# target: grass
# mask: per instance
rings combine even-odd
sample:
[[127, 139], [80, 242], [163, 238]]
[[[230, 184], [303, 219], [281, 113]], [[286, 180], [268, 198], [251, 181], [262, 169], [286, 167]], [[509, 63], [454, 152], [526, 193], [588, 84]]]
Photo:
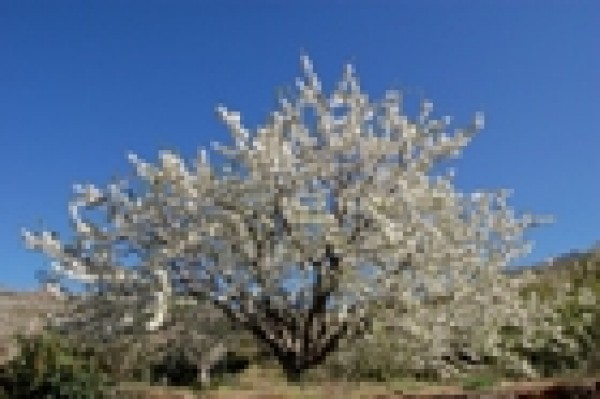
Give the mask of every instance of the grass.
[[[189, 392], [190, 398], [199, 399], [299, 399], [303, 398], [312, 399], [344, 399], [383, 398], [401, 394], [447, 394], [507, 389], [524, 384], [534, 383], [544, 384], [561, 381], [555, 379], [551, 381], [544, 379], [537, 381], [508, 381], [490, 371], [482, 371], [467, 378], [444, 383], [401, 378], [385, 382], [364, 382], [327, 379], [320, 375], [318, 370], [309, 370], [303, 383], [291, 384], [287, 382], [278, 364], [263, 360], [259, 364], [253, 363], [241, 373], [236, 375], [229, 375], [212, 387], [203, 389], [186, 387], [177, 388], [165, 387], [154, 387], [149, 389], [155, 392], [168, 392], [164, 399], [181, 398], [185, 396], [168, 396], [176, 392]], [[564, 381], [578, 381], [584, 376], [575, 374], [563, 376]], [[144, 384], [137, 384], [138, 389], [143, 389]], [[161, 395], [155, 397], [163, 399]], [[127, 395], [122, 398], [128, 399]], [[143, 395], [136, 397], [147, 397]]]
[[[211, 390], [200, 392], [169, 387], [156, 387], [146, 390], [144, 384], [130, 384], [131, 389], [145, 389], [141, 392], [153, 392], [152, 396], [147, 396], [142, 393], [136, 396], [120, 395], [122, 399], [149, 397], [160, 399], [181, 399], [185, 398], [196, 399], [339, 399], [369, 399], [393, 397], [394, 394], [454, 394], [466, 391], [486, 390], [494, 385], [511, 390], [517, 387], [543, 387], [556, 383], [568, 385], [586, 379], [584, 378], [556, 378], [531, 381], [502, 381], [483, 375], [466, 380], [459, 384], [446, 386], [410, 380], [398, 380], [386, 383], [338, 382], [329, 381], [320, 383], [308, 383], [301, 385], [291, 385], [279, 380], [261, 380], [255, 379], [251, 385], [247, 380], [257, 378], [245, 375], [247, 387], [239, 386], [233, 383]], [[177, 395], [186, 392], [189, 396]]]
[[474, 390], [479, 390], [491, 387], [496, 384], [497, 380], [496, 378], [489, 376], [476, 376], [465, 379], [462, 384], [462, 389], [471, 391]]
[[[382, 383], [372, 382], [317, 380], [309, 381], [297, 384], [288, 384], [280, 370], [272, 366], [262, 367], [252, 365], [241, 374], [222, 381], [220, 385], [211, 389], [199, 390], [155, 387], [149, 389], [155, 392], [179, 392], [193, 392], [196, 398], [225, 399], [275, 398], [286, 399], [354, 399], [373, 398], [379, 395], [387, 395], [405, 393], [432, 392], [456, 392], [461, 390], [459, 384], [450, 386], [411, 379], [398, 379]], [[141, 389], [148, 385], [132, 383], [127, 385], [134, 388]]]

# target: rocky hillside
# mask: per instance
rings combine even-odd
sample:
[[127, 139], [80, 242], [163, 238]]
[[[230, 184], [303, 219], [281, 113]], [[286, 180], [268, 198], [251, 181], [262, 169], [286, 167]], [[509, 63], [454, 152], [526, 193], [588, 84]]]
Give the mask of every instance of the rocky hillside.
[[49, 293], [41, 292], [14, 292], [4, 289], [0, 289], [0, 363], [3, 362], [14, 353], [14, 341], [10, 338], [16, 333], [30, 334], [39, 331], [43, 324], [43, 321], [48, 314], [53, 314], [63, 308], [63, 304]]

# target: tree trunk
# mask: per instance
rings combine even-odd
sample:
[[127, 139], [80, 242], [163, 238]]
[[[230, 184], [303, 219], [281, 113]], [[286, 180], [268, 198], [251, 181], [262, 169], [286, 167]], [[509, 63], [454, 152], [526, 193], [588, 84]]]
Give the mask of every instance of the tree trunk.
[[198, 376], [202, 386], [206, 386], [210, 384], [210, 374], [211, 370], [215, 365], [219, 361], [226, 355], [227, 349], [221, 342], [217, 346], [210, 350], [207, 356], [202, 360], [198, 366]]

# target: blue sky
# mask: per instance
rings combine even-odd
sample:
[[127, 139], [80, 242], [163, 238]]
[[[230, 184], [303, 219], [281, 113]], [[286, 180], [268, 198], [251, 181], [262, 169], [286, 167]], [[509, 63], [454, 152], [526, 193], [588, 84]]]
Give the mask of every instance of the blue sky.
[[518, 263], [525, 264], [571, 250], [586, 248], [600, 239], [599, 123], [600, 99], [600, 3], [593, 1], [284, 1], [53, 1], [5, 0], [0, 3], [0, 228], [0, 285], [26, 290], [36, 287], [35, 271], [48, 265], [44, 256], [24, 250], [19, 233], [21, 227], [38, 229], [42, 218], [44, 225], [68, 236], [67, 204], [74, 183], [106, 184], [112, 176], [130, 172], [125, 153], [132, 151], [146, 159], [155, 160], [159, 149], [172, 148], [189, 158], [212, 141], [230, 141], [226, 129], [215, 116], [214, 108], [219, 102], [241, 112], [244, 124], [254, 129], [276, 106], [276, 86], [292, 86], [300, 73], [299, 55], [305, 51], [311, 58], [327, 92], [339, 80], [344, 63], [354, 63], [362, 86], [374, 100], [381, 98], [388, 87], [406, 91], [409, 112], [415, 113], [421, 94], [433, 101], [435, 115], [453, 115], [458, 126], [468, 123], [477, 110], [486, 113], [486, 126], [455, 165], [459, 190], [508, 187], [515, 190], [511, 204], [518, 210], [555, 215], [556, 224], [534, 230], [527, 236], [537, 242], [533, 254]]

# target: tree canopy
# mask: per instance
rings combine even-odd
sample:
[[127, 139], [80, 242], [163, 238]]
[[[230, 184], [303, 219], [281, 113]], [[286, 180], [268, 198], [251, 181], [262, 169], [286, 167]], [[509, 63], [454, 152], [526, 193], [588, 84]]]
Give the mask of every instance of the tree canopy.
[[109, 326], [157, 329], [168, 322], [173, 297], [184, 296], [207, 301], [232, 322], [268, 346], [290, 378], [296, 378], [353, 339], [375, 340], [383, 328], [395, 331], [393, 349], [414, 367], [432, 368], [448, 376], [490, 356], [525, 374], [536, 373], [525, 358], [500, 345], [499, 330], [507, 325], [522, 329], [525, 344], [536, 346], [544, 336], [560, 345], [574, 344], [555, 325], [558, 318], [552, 307], [533, 298], [520, 298], [518, 289], [528, 278], [511, 279], [500, 273], [512, 260], [527, 253], [531, 247], [522, 234], [545, 219], [529, 214], [518, 216], [508, 205], [509, 189], [460, 193], [453, 184], [453, 172], [433, 174], [435, 165], [457, 156], [483, 126], [483, 115], [477, 113], [472, 123], [449, 134], [450, 117], [432, 118], [432, 102], [424, 101], [414, 121], [403, 113], [401, 93], [389, 91], [381, 102], [372, 103], [361, 89], [352, 66], [348, 65], [339, 84], [330, 96], [326, 96], [307, 56], [301, 58], [303, 76], [297, 80], [297, 95], [279, 99], [279, 109], [271, 114], [266, 123], [252, 132], [243, 125], [240, 113], [218, 105], [217, 112], [232, 136], [232, 145], [215, 144], [213, 148], [226, 159], [219, 171], [210, 164], [206, 150], [201, 149], [196, 160], [189, 165], [173, 151], [161, 151], [156, 165], [130, 155], [139, 182], [118, 181], [102, 189], [92, 185], [77, 185], [69, 207], [75, 238], [66, 244], [54, 232], [23, 232], [28, 245], [52, 257], [57, 286], [63, 277], [83, 282], [104, 296], [118, 299]]

